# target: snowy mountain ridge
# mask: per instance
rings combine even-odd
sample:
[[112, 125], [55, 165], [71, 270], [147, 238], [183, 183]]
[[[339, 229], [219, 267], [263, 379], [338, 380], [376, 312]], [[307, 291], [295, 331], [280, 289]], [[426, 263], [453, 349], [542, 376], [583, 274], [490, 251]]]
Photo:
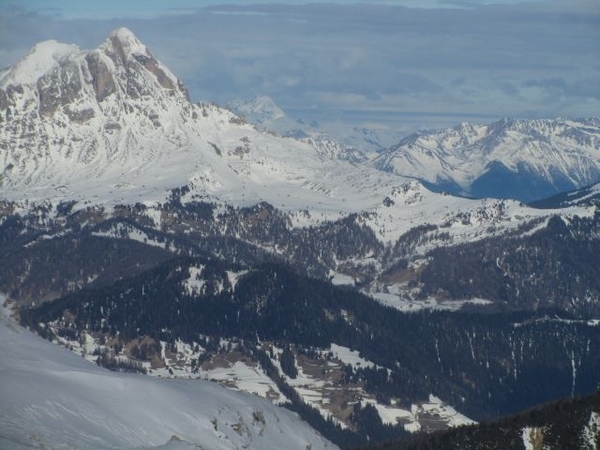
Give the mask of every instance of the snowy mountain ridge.
[[[381, 245], [391, 245], [412, 229], [427, 223], [430, 228], [412, 251], [415, 258], [437, 247], [477, 241], [534, 221], [542, 227], [557, 210], [528, 208], [516, 201], [473, 200], [434, 193], [417, 181], [355, 162], [341, 145], [323, 136], [295, 140], [259, 131], [228, 110], [212, 105], [190, 103], [185, 87], [128, 29], [118, 29], [96, 49], [88, 52], [52, 41], [37, 45], [28, 56], [0, 76], [0, 165], [3, 196], [26, 210], [24, 203], [75, 202], [75, 210], [94, 204], [110, 209], [116, 205], [142, 203], [150, 220], [159, 228], [164, 204], [175, 188], [186, 187], [181, 203], [202, 201], [242, 208], [266, 201], [286, 214], [288, 228], [310, 227], [354, 214], [356, 224], [370, 228]], [[420, 160], [411, 156], [415, 152], [426, 158], [419, 170], [428, 169], [430, 163], [457, 173], [461, 158], [470, 162], [470, 153], [462, 147], [487, 142], [490, 156], [496, 150], [492, 136], [510, 136], [529, 125], [519, 121], [500, 121], [494, 127], [465, 124], [447, 131], [442, 143], [457, 149], [457, 157], [435, 140], [437, 135], [416, 135], [377, 160], [376, 164], [400, 164], [405, 156], [414, 165], [402, 164], [401, 169], [413, 169]], [[353, 257], [337, 259], [330, 275], [337, 283], [353, 284], [352, 270], [341, 268], [374, 263], [377, 271], [383, 268], [381, 262]], [[561, 133], [586, 145], [597, 145], [593, 120], [584, 130], [563, 124]], [[395, 287], [388, 283], [368, 287], [368, 292], [387, 303], [396, 304]], [[594, 214], [594, 206], [582, 205], [559, 212], [566, 216], [588, 217]], [[257, 97], [257, 103], [267, 112], [278, 109], [271, 100]], [[453, 165], [435, 156], [433, 150], [422, 150], [423, 141], [445, 158], [454, 158]], [[22, 70], [35, 66], [34, 75], [19, 82]], [[215, 224], [225, 236], [227, 227], [214, 213]], [[538, 121], [539, 135], [551, 126], [553, 122]], [[418, 178], [416, 170], [406, 176]], [[279, 245], [272, 252], [284, 252]], [[389, 294], [379, 292], [393, 287]]]
[[274, 131], [282, 134], [286, 134], [302, 125], [297, 121], [292, 119], [269, 97], [265, 95], [258, 95], [247, 101], [236, 100], [231, 104], [231, 108], [240, 115], [263, 131]]
[[236, 100], [229, 105], [233, 111], [243, 117], [262, 131], [276, 132], [281, 135], [301, 139], [307, 138], [334, 141], [347, 153], [353, 154], [353, 158], [345, 157], [340, 158], [363, 162], [374, 153], [383, 150], [398, 141], [403, 135], [400, 131], [378, 124], [349, 125], [336, 120], [332, 122], [320, 123], [314, 120], [294, 119], [270, 97], [266, 95], [258, 95], [248, 100]]
[[[338, 151], [331, 143], [303, 142], [259, 132], [231, 112], [212, 105], [191, 104], [186, 89], [172, 73], [151, 55], [129, 30], [116, 30], [98, 49], [83, 53], [75, 47], [54, 43], [41, 43], [18, 64], [4, 72], [0, 79], [0, 152], [1, 182], [5, 196], [10, 199], [22, 198], [24, 192], [31, 201], [74, 199], [99, 203], [133, 203], [140, 200], [165, 200], [170, 189], [190, 184], [203, 197], [239, 204], [251, 204], [265, 200], [279, 206], [284, 206], [291, 191], [306, 206], [317, 198], [335, 204], [336, 210], [343, 201], [337, 191], [339, 184], [359, 194], [365, 187], [361, 182], [347, 187], [347, 173], [356, 174], [362, 170], [331, 161], [331, 151]], [[33, 73], [21, 80], [21, 74], [27, 67], [36, 67]], [[372, 188], [366, 194], [367, 198], [373, 195]], [[398, 177], [388, 177], [389, 184]]]
[[445, 190], [451, 193], [479, 197], [513, 198], [525, 201], [535, 200], [561, 192], [580, 188], [598, 182], [600, 178], [600, 121], [595, 119], [567, 120], [563, 119], [527, 120], [502, 119], [489, 124], [462, 123], [456, 127], [438, 131], [429, 131], [414, 133], [376, 158], [373, 165], [383, 170], [418, 179], [437, 190]]
[[[413, 181], [408, 189], [406, 178], [352, 162], [354, 156], [334, 141], [321, 137], [296, 140], [258, 131], [228, 110], [211, 105], [190, 103], [186, 89], [170, 70], [163, 66], [128, 29], [115, 30], [97, 49], [88, 52], [53, 42], [40, 44], [20, 62], [3, 73], [0, 79], [0, 181], [6, 200], [37, 202], [77, 201], [80, 208], [87, 204], [107, 205], [144, 203], [150, 206], [166, 201], [172, 189], [187, 186], [190, 190], [184, 201], [199, 199], [244, 207], [265, 201], [289, 213], [294, 226], [305, 226], [355, 213], [368, 212], [368, 222], [385, 241], [396, 238], [420, 217], [439, 216], [452, 205], [451, 211], [479, 208], [480, 204], [464, 199], [446, 197], [431, 193]], [[409, 201], [415, 207], [390, 207], [392, 197], [409, 189], [427, 191], [423, 196], [433, 200], [425, 202]], [[538, 216], [539, 212], [516, 205], [515, 215], [522, 217]], [[35, 75], [20, 81], [20, 73], [27, 67], [36, 67]]]

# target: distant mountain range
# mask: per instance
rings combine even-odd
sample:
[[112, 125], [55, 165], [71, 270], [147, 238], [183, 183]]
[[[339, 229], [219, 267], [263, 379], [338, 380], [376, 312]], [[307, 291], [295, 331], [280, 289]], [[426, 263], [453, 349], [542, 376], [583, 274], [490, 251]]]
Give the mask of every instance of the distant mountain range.
[[[338, 445], [349, 446], [401, 437], [420, 429], [429, 431], [496, 417], [560, 397], [589, 393], [600, 383], [600, 274], [599, 193], [598, 174], [598, 120], [501, 121], [488, 125], [463, 124], [452, 130], [418, 133], [386, 149], [374, 130], [359, 130], [342, 143], [318, 126], [291, 121], [269, 98], [256, 97], [250, 106], [234, 105], [245, 117], [212, 104], [192, 103], [183, 84], [128, 29], [118, 29], [91, 52], [53, 41], [42, 42], [20, 61], [0, 74], [0, 288], [24, 325], [111, 370], [144, 372], [150, 375], [215, 379], [230, 388], [254, 393], [290, 408]], [[527, 201], [575, 187], [580, 188], [526, 205]], [[0, 438], [7, 437], [6, 424], [0, 424]]]
[[316, 123], [308, 125], [301, 121], [294, 121], [267, 96], [258, 96], [247, 102], [237, 102], [232, 105], [233, 109], [259, 128], [298, 138], [327, 136], [342, 143], [345, 148], [352, 148], [359, 161], [371, 160], [373, 167], [417, 180], [435, 191], [479, 198], [487, 197], [516, 199], [525, 202], [535, 201], [562, 192], [578, 189], [600, 181], [600, 120], [595, 118], [575, 120], [556, 119], [534, 120], [517, 120], [505, 118], [490, 124], [463, 123], [451, 129], [420, 131], [403, 138], [395, 145], [385, 145], [390, 139], [391, 132], [372, 129], [348, 129], [341, 135], [333, 130], [325, 130]]
[[597, 182], [600, 178], [600, 119], [578, 120], [518, 120], [504, 119], [493, 123], [484, 125], [464, 123], [454, 128], [441, 131], [416, 133], [404, 139], [397, 145], [382, 153], [376, 158], [375, 167], [421, 180], [426, 186], [438, 191], [443, 190], [453, 194], [479, 197], [511, 198], [527, 202], [551, 196], [557, 193], [578, 189]]

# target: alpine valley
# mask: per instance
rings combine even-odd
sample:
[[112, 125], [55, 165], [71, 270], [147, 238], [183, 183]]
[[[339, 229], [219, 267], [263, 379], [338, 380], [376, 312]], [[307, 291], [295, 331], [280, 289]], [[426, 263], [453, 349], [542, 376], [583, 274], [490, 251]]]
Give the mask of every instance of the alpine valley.
[[[501, 120], [489, 125], [463, 124], [450, 130], [419, 132], [385, 148], [370, 130], [357, 130], [354, 138], [342, 142], [315, 126], [300, 130], [265, 98], [256, 107], [235, 105], [251, 121], [259, 105], [263, 119], [254, 125], [228, 109], [206, 103], [193, 103], [183, 83], [128, 30], [121, 27], [91, 52], [53, 41], [40, 42], [20, 62], [0, 72], [0, 287], [7, 310], [0, 323], [2, 399], [0, 403], [0, 443], [19, 448], [330, 448], [367, 445], [496, 418], [560, 398], [590, 394], [600, 388], [600, 211], [600, 122], [596, 120]], [[581, 422], [590, 443], [598, 443], [597, 401]], [[516, 420], [519, 445], [530, 448], [530, 424]], [[84, 357], [77, 358], [15, 326], [14, 321]], [[279, 131], [269, 126], [283, 116]]]

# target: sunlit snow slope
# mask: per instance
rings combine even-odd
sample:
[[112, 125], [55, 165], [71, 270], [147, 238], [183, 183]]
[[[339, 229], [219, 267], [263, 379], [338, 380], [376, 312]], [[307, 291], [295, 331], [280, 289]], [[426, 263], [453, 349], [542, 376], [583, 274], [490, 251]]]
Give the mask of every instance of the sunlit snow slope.
[[523, 201], [530, 201], [593, 184], [600, 180], [600, 121], [594, 118], [575, 120], [518, 120], [504, 119], [488, 124], [463, 123], [456, 127], [438, 131], [424, 131], [408, 136], [395, 146], [384, 152], [375, 160], [375, 167], [401, 175], [414, 177], [440, 190], [480, 197], [513, 198]]
[[117, 373], [95, 366], [67, 351], [21, 329], [7, 318], [5, 309], [0, 318], [0, 449], [57, 448], [100, 449], [166, 448], [171, 449], [302, 449], [336, 449], [292, 413], [257, 397], [230, 391], [213, 383], [196, 380], [179, 380], [157, 379], [140, 375]]
[[229, 111], [212, 105], [191, 103], [184, 86], [128, 29], [115, 30], [96, 50], [84, 51], [75, 46], [49, 41], [38, 44], [18, 63], [0, 73], [0, 184], [4, 198], [15, 200], [44, 201], [76, 200], [98, 204], [133, 203], [140, 201], [164, 201], [171, 189], [187, 185], [199, 197], [235, 204], [254, 204], [263, 200], [283, 209], [304, 209], [316, 205], [324, 211], [359, 211], [380, 203], [391, 186], [402, 181], [399, 177], [336, 159], [337, 147], [328, 141], [300, 141], [260, 132]]

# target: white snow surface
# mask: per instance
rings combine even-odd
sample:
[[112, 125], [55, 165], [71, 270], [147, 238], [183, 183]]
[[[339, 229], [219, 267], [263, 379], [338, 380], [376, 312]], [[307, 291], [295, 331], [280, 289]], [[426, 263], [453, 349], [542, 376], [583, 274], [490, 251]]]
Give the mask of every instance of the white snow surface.
[[476, 298], [465, 300], [456, 300], [454, 299], [442, 300], [430, 297], [425, 299], [408, 298], [400, 293], [396, 294], [380, 292], [370, 293], [367, 291], [366, 293], [371, 295], [374, 299], [387, 306], [389, 306], [404, 312], [417, 312], [423, 310], [436, 310], [455, 311], [459, 310], [466, 305], [488, 305], [493, 303], [489, 300]]
[[294, 414], [257, 397], [227, 390], [215, 384], [198, 380], [174, 380], [111, 372], [91, 364], [87, 361], [55, 345], [49, 343], [12, 323], [4, 310], [0, 319], [0, 426], [0, 447], [13, 449], [38, 448], [78, 448], [87, 450], [164, 448], [169, 449], [207, 448], [214, 449], [307, 449], [332, 449], [338, 448], [326, 441]]
[[420, 420], [425, 416], [445, 422], [448, 427], [458, 427], [458, 426], [475, 424], [476, 422], [458, 412], [452, 407], [446, 404], [439, 398], [430, 394], [428, 401], [411, 405], [410, 411], [393, 405], [386, 405], [378, 404], [375, 400], [371, 399], [366, 402], [371, 404], [375, 407], [379, 414], [383, 423], [394, 425], [401, 422], [407, 432], [419, 432], [422, 428]]
[[348, 364], [355, 368], [359, 367], [364, 368], [374, 368], [375, 364], [361, 357], [358, 351], [352, 350], [349, 348], [332, 343], [330, 347], [330, 351], [333, 355], [333, 356], [341, 361], [345, 364]]
[[74, 55], [80, 52], [79, 46], [61, 43], [54, 40], [48, 40], [39, 43], [34, 46], [25, 58], [20, 61], [9, 69], [0, 74], [0, 85], [15, 84], [35, 84], [40, 77], [56, 68], [61, 62]]
[[522, 430], [522, 438], [525, 449], [526, 450], [536, 450], [533, 443], [534, 439], [534, 435], [540, 432], [539, 428], [525, 427]]
[[600, 123], [597, 119], [579, 120], [514, 120], [505, 118], [489, 124], [462, 123], [456, 127], [438, 131], [422, 131], [407, 137], [395, 146], [384, 152], [374, 161], [376, 166], [406, 176], [413, 177], [431, 182], [450, 181], [456, 183], [468, 194], [472, 182], [487, 172], [493, 162], [499, 162], [511, 170], [528, 169], [554, 184], [564, 178], [579, 188], [597, 182], [600, 171]]
[[583, 437], [587, 444], [589, 450], [599, 450], [597, 442], [597, 437], [600, 432], [600, 413], [592, 411], [588, 422], [583, 431]]

